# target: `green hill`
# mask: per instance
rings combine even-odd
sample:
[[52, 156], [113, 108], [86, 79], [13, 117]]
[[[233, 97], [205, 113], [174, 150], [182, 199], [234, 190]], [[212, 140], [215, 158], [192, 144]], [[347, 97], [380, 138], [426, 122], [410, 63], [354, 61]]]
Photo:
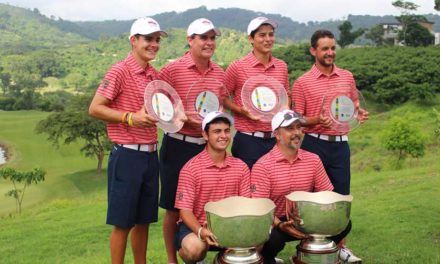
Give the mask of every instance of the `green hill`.
[[[80, 79], [85, 80], [80, 85], [82, 89], [89, 87], [95, 89], [108, 69], [115, 63], [125, 58], [131, 49], [129, 42], [126, 35], [121, 35], [117, 37], [104, 37], [97, 41], [91, 41], [87, 43], [73, 45], [70, 47], [47, 49], [41, 49], [21, 55], [13, 54], [4, 54], [0, 63], [0, 79], [2, 72], [10, 74], [12, 79], [37, 73], [43, 78], [50, 77], [56, 77], [56, 79], [52, 78], [56, 84], [46, 84], [55, 89], [63, 89], [75, 86], [74, 80], [72, 80], [72, 75], [76, 75]], [[217, 47], [213, 60], [222, 66], [226, 66], [234, 60], [250, 52], [251, 46], [248, 42], [244, 33], [229, 29], [221, 28], [223, 35], [218, 38]], [[168, 30], [169, 34], [169, 38], [164, 38], [161, 45], [161, 49], [152, 64], [158, 69], [170, 61], [181, 56], [188, 50], [186, 42], [186, 34], [184, 29], [172, 28]], [[46, 74], [41, 71], [42, 65], [48, 65], [45, 67], [58, 74], [55, 75], [52, 73]]]
[[[55, 198], [73, 198], [83, 196], [83, 190], [75, 185], [71, 179], [72, 175], [79, 177], [84, 174], [89, 175], [95, 167], [96, 163], [94, 160], [83, 157], [79, 152], [79, 144], [75, 144], [71, 146], [65, 146], [59, 149], [54, 148], [46, 139], [44, 135], [35, 135], [34, 128], [38, 121], [44, 119], [48, 113], [29, 111], [5, 112], [0, 110], [0, 138], [1, 142], [9, 147], [12, 152], [12, 159], [8, 160], [7, 165], [22, 170], [30, 170], [36, 167], [40, 167], [45, 169], [47, 173], [45, 183], [33, 186], [26, 192], [25, 202], [28, 207], [37, 204], [42, 204]], [[0, 179], [0, 215], [4, 215], [15, 210], [14, 200], [3, 195], [12, 188], [10, 183]], [[92, 177], [89, 182], [94, 182]]]
[[33, 11], [0, 3], [0, 54], [21, 54], [33, 50], [44, 48], [66, 47], [80, 43], [88, 42], [88, 39], [70, 30], [69, 31], [60, 29], [52, 20], [39, 13], [38, 9], [34, 9]]
[[[65, 46], [90, 40], [97, 40], [104, 37], [116, 37], [122, 35], [127, 35], [130, 27], [135, 18], [128, 20], [82, 21], [68, 21], [61, 18], [47, 17], [40, 13], [37, 6], [31, 10], [0, 3], [0, 47], [8, 48], [4, 51], [17, 53], [42, 47], [48, 48], [58, 46]], [[180, 12], [166, 12], [151, 16], [160, 22], [162, 28], [168, 30], [172, 28], [186, 29], [190, 22], [197, 18], [207, 17], [218, 27], [233, 29], [245, 33], [250, 20], [258, 16], [265, 16], [276, 20], [280, 24], [276, 34], [281, 42], [296, 42], [309, 41], [310, 37], [315, 30], [325, 28], [333, 31], [337, 37], [339, 33], [338, 27], [344, 20], [312, 21], [301, 23], [294, 20], [296, 19], [279, 15], [259, 12], [237, 8], [221, 8], [208, 10], [204, 5], [199, 7]], [[347, 14], [347, 20], [351, 22], [354, 30], [361, 28], [370, 28], [380, 23], [397, 22], [392, 15], [382, 16], [358, 15]], [[440, 31], [440, 16], [436, 14], [426, 14], [427, 19], [434, 23], [433, 28], [436, 32]], [[37, 40], [28, 42], [28, 38]], [[17, 47], [12, 48], [12, 44]]]

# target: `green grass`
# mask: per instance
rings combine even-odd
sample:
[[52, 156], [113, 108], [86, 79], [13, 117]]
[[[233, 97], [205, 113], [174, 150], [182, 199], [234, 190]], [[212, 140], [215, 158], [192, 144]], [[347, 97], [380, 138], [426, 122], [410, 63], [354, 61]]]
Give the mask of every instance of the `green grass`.
[[[67, 176], [69, 174], [93, 170], [96, 166], [97, 162], [90, 158], [86, 158], [79, 153], [79, 144], [74, 144], [56, 149], [46, 140], [46, 136], [42, 134], [36, 135], [34, 131], [35, 126], [38, 121], [45, 118], [48, 114], [34, 111], [24, 111], [10, 112], [0, 111], [0, 142], [7, 145], [12, 152], [12, 156], [7, 164], [19, 170], [27, 171], [37, 167], [45, 169], [47, 173], [45, 182], [36, 185], [32, 185], [26, 192], [23, 204], [24, 208], [43, 203], [55, 198], [73, 198], [79, 195], [80, 191]], [[15, 210], [15, 204], [13, 199], [2, 195], [11, 189], [11, 184], [0, 179], [0, 216]]]
[[[433, 106], [421, 106], [409, 103], [387, 112], [376, 112], [371, 114], [370, 121], [350, 135], [350, 143], [352, 151], [352, 194], [354, 198], [352, 208], [353, 229], [348, 238], [348, 245], [367, 263], [440, 263], [440, 157], [438, 140], [431, 135], [435, 124], [430, 112]], [[22, 215], [10, 214], [15, 209], [13, 200], [1, 194], [10, 189], [10, 184], [0, 180], [0, 226], [0, 263], [109, 263], [109, 254], [108, 239], [112, 227], [105, 225], [106, 203], [106, 177], [99, 178], [95, 176], [95, 161], [81, 156], [76, 145], [54, 149], [41, 135], [33, 135], [33, 128], [36, 122], [45, 117], [46, 113], [34, 112], [0, 112], [0, 141], [14, 147], [14, 157], [9, 163], [15, 168], [27, 170], [37, 166], [45, 168], [48, 172], [46, 181], [38, 185], [29, 187], [24, 200], [24, 209]], [[429, 141], [425, 157], [417, 159], [408, 158], [399, 171], [395, 169], [395, 155], [384, 149], [380, 138], [381, 132], [390, 118], [395, 115], [402, 115], [407, 112], [413, 112], [413, 117], [407, 124], [420, 128]], [[151, 224], [148, 257], [149, 263], [166, 263], [165, 251], [162, 238], [161, 223], [164, 211], [160, 211], [159, 223]], [[286, 260], [295, 252], [295, 243], [291, 243], [280, 253], [280, 257]], [[133, 263], [129, 247], [126, 256], [126, 263]], [[435, 108], [440, 109], [440, 100], [436, 100]], [[215, 256], [211, 252], [207, 258], [211, 259]]]

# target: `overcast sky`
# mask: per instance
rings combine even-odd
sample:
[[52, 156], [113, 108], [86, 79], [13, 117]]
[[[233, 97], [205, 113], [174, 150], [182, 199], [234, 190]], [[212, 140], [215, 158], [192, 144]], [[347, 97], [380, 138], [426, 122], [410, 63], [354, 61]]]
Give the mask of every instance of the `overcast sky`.
[[[158, 0], [154, 1], [148, 0], [0, 0], [0, 3], [7, 3], [13, 5], [32, 9], [37, 7], [44, 15], [59, 17], [65, 20], [83, 21], [86, 20], [128, 20], [144, 16], [150, 16], [164, 12], [174, 11], [180, 12], [203, 5], [210, 9], [234, 7], [267, 13], [280, 14], [290, 18], [294, 21], [302, 22], [313, 21], [323, 21], [331, 19], [342, 19], [350, 14], [355, 15], [398, 15], [399, 11], [390, 3], [395, 0], [267, 0], [265, 1], [257, 0]], [[422, 14], [434, 13], [440, 15], [440, 13], [434, 10], [434, 0], [415, 0], [410, 2], [416, 3], [419, 7], [417, 13]]]

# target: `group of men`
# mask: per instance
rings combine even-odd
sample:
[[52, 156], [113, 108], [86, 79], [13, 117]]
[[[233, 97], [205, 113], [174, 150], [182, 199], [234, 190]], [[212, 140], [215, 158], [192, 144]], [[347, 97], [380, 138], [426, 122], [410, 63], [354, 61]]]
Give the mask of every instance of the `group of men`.
[[[207, 250], [217, 248], [215, 237], [206, 226], [206, 217], [203, 209], [205, 203], [236, 195], [248, 197], [264, 197], [273, 200], [276, 205], [273, 227], [269, 240], [262, 248], [264, 263], [278, 263], [276, 256], [288, 241], [305, 238], [285, 217], [285, 196], [293, 191], [316, 191], [331, 190], [343, 194], [349, 194], [350, 178], [350, 154], [346, 136], [332, 129], [332, 120], [321, 112], [322, 95], [330, 88], [329, 84], [354, 83], [352, 73], [334, 66], [336, 44], [333, 34], [325, 30], [318, 30], [312, 35], [310, 52], [316, 58], [312, 69], [295, 81], [291, 94], [286, 62], [272, 56], [277, 21], [263, 17], [257, 17], [248, 24], [247, 35], [253, 50], [246, 56], [232, 63], [225, 71], [211, 60], [216, 47], [216, 38], [222, 34], [209, 19], [203, 18], [194, 20], [187, 29], [187, 41], [189, 49], [183, 56], [165, 66], [158, 72], [150, 64], [159, 50], [161, 38], [168, 36], [153, 18], [140, 18], [132, 24], [129, 39], [133, 49], [124, 60], [112, 66], [103, 79], [92, 101], [89, 111], [90, 115], [108, 122], [108, 136], [114, 144], [109, 158], [108, 171], [108, 201], [107, 224], [114, 225], [110, 239], [112, 263], [123, 263], [128, 236], [131, 232], [131, 244], [135, 263], [146, 263], [149, 224], [158, 221], [158, 204], [166, 210], [163, 222], [163, 233], [168, 263], [178, 263], [176, 251], [186, 264], [204, 260]], [[201, 121], [186, 108], [187, 118], [182, 129], [176, 133], [165, 133], [158, 159], [157, 148], [157, 120], [144, 109], [143, 93], [148, 83], [154, 80], [162, 80], [170, 84], [182, 98], [186, 98], [194, 82], [204, 78], [210, 78], [224, 84], [225, 90], [220, 92], [219, 98], [234, 116], [221, 112], [211, 112]], [[268, 75], [281, 83], [292, 102], [293, 110], [285, 110], [274, 115], [271, 123], [260, 121], [241, 101], [241, 90], [247, 79], [260, 74]], [[340, 256], [345, 260], [353, 262], [360, 261], [343, 243], [343, 239], [351, 229], [351, 222], [344, 231], [333, 240], [341, 245]], [[232, 156], [225, 152], [232, 138], [231, 127], [234, 123], [236, 131], [232, 146]], [[364, 110], [360, 116], [362, 122], [369, 118]], [[159, 177], [160, 181], [160, 201], [159, 196]]]

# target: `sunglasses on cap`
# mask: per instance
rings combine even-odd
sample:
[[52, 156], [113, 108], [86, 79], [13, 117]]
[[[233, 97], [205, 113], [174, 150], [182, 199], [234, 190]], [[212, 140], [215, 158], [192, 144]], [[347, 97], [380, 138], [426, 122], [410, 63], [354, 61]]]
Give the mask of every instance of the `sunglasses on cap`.
[[302, 115], [298, 113], [294, 112], [288, 112], [284, 114], [283, 119], [283, 120], [277, 128], [277, 129], [281, 127], [285, 121], [288, 121], [294, 118], [297, 118], [300, 122], [302, 125], [305, 121]]

